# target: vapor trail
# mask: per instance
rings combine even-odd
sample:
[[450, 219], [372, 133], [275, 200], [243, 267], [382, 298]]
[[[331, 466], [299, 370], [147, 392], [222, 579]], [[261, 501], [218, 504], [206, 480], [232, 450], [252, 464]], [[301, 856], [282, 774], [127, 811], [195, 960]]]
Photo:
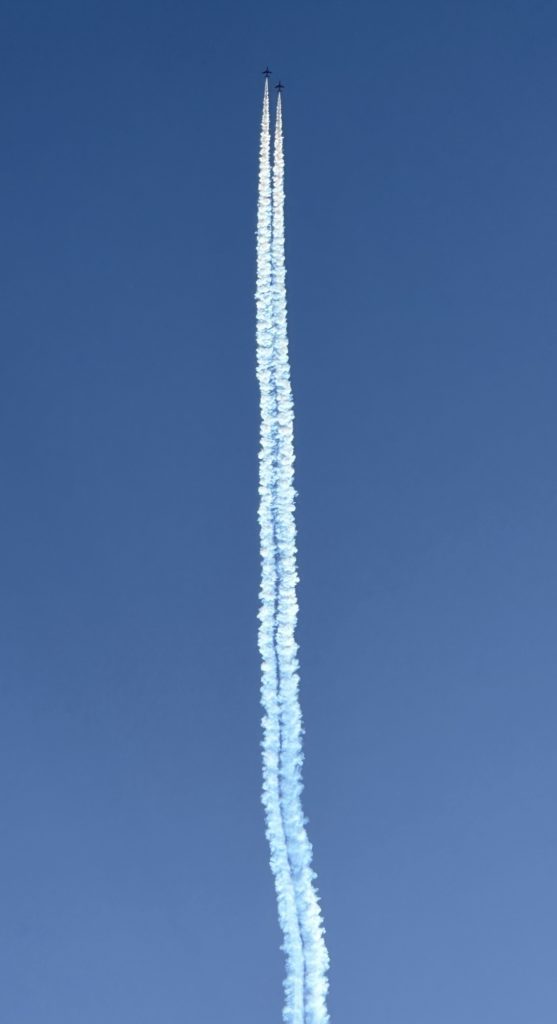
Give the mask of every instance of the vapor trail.
[[276, 635], [278, 612], [277, 537], [276, 515], [277, 483], [278, 422], [274, 356], [271, 249], [272, 215], [270, 149], [269, 96], [266, 82], [261, 127], [257, 229], [257, 278], [256, 301], [257, 339], [257, 373], [260, 390], [260, 454], [259, 513], [261, 560], [259, 647], [262, 664], [261, 699], [264, 710], [262, 750], [263, 768], [263, 789], [262, 796], [266, 818], [266, 833], [270, 848], [270, 861], [276, 887], [279, 921], [283, 934], [286, 965], [284, 1020], [290, 1024], [304, 1024], [304, 970], [303, 949], [297, 913], [295, 890], [287, 852], [281, 800], [279, 768], [280, 746], [279, 673]]
[[302, 784], [302, 721], [299, 699], [298, 649], [295, 637], [298, 607], [296, 593], [297, 580], [294, 473], [293, 408], [288, 347], [284, 247], [284, 170], [281, 99], [279, 94], [276, 117], [272, 187], [270, 161], [269, 95], [265, 85], [261, 135], [257, 243], [257, 368], [260, 387], [261, 424], [259, 513], [262, 569], [259, 645], [262, 659], [263, 747], [263, 801], [287, 965], [284, 1018], [290, 1024], [328, 1024], [326, 1005], [328, 956], [324, 942], [322, 919], [311, 866], [312, 848], [306, 833], [301, 802]]
[[298, 648], [295, 636], [298, 608], [296, 589], [297, 582], [294, 471], [294, 413], [288, 347], [284, 224], [284, 164], [281, 92], [278, 94], [274, 142], [272, 204], [272, 301], [278, 424], [277, 530], [278, 612], [277, 645], [279, 672], [279, 694], [281, 741], [280, 765], [281, 799], [288, 857], [295, 889], [297, 912], [304, 953], [304, 1024], [326, 1024], [328, 1017], [325, 1000], [328, 987], [326, 974], [329, 960], [324, 940], [322, 917], [314, 882], [315, 874], [311, 866], [312, 848], [306, 832], [301, 800], [303, 751], [302, 746], [303, 727], [299, 698], [299, 673]]

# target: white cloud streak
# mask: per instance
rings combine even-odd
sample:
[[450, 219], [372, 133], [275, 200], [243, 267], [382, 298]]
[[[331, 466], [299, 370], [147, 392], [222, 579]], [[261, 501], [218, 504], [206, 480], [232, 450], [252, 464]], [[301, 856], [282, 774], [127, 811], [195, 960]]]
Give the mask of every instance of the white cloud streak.
[[284, 164], [281, 96], [277, 102], [272, 171], [269, 94], [266, 82], [261, 127], [257, 237], [257, 287], [256, 291], [257, 361], [261, 413], [259, 509], [261, 570], [259, 646], [262, 664], [261, 696], [263, 708], [263, 801], [286, 963], [284, 1021], [288, 1024], [328, 1024], [326, 1004], [328, 956], [324, 940], [323, 923], [311, 865], [312, 849], [307, 835], [301, 801], [303, 752], [302, 745], [303, 728], [299, 699], [299, 661], [295, 634], [298, 614], [294, 472], [294, 416], [288, 345], [284, 232]]

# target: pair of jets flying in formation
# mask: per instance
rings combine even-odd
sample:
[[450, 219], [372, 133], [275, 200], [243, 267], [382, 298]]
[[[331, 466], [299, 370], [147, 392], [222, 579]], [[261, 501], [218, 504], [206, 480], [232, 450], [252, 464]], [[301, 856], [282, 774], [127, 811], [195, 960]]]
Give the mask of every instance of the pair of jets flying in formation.
[[[282, 82], [279, 80], [278, 84], [274, 87], [279, 91], [279, 94], [285, 88]], [[271, 71], [267, 66], [265, 70], [261, 73], [268, 79], [272, 72]]]

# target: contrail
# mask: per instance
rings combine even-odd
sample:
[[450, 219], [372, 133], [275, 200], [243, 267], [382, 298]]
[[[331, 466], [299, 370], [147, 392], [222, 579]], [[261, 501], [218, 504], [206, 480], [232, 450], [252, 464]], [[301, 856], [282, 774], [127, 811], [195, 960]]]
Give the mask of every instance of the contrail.
[[270, 848], [270, 861], [275, 880], [280, 925], [283, 933], [286, 958], [285, 1000], [284, 1019], [289, 1024], [303, 1024], [304, 977], [303, 950], [296, 905], [296, 896], [287, 852], [281, 800], [279, 770], [280, 742], [280, 720], [278, 686], [278, 658], [276, 646], [278, 599], [276, 515], [278, 424], [273, 343], [271, 248], [272, 213], [270, 152], [269, 95], [266, 82], [262, 118], [259, 169], [259, 190], [257, 228], [257, 278], [256, 301], [257, 335], [257, 373], [260, 390], [260, 453], [259, 514], [261, 557], [261, 568], [259, 647], [262, 663], [261, 701], [264, 709], [262, 750], [263, 762], [263, 801], [266, 817], [266, 833]]
[[293, 408], [288, 347], [284, 243], [284, 169], [281, 96], [277, 102], [271, 188], [269, 105], [268, 87], [266, 82], [262, 118], [260, 160], [257, 245], [257, 360], [261, 410], [260, 497], [259, 513], [262, 569], [259, 645], [262, 659], [263, 747], [263, 800], [287, 966], [283, 1019], [291, 1024], [328, 1024], [326, 1004], [328, 956], [324, 941], [322, 919], [311, 866], [312, 849], [307, 835], [301, 802], [302, 784], [302, 719], [299, 701], [298, 649], [295, 637], [298, 607], [296, 593], [297, 582], [294, 471]]

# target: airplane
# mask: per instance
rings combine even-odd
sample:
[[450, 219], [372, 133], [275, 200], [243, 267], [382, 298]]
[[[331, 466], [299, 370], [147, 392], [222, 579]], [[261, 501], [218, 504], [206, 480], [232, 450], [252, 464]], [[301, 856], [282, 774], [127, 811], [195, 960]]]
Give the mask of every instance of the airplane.
[[265, 70], [262, 73], [267, 79], [271, 74], [272, 73], [268, 66], [267, 66]]
[[278, 84], [274, 87], [279, 91], [279, 94], [285, 87], [281, 81], [279, 80]]

